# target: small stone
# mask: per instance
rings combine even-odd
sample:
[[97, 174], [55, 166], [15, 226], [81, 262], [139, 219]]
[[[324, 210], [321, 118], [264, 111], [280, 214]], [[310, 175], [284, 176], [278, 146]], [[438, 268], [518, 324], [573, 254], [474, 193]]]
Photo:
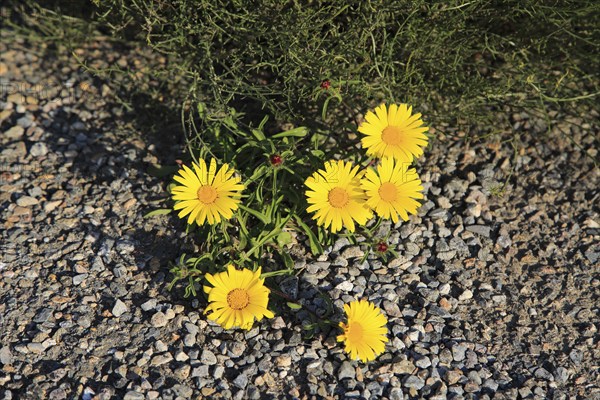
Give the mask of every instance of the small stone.
[[291, 356], [287, 354], [285, 354], [278, 356], [275, 360], [275, 365], [280, 368], [289, 368], [292, 362]]
[[460, 370], [456, 369], [454, 370], [449, 370], [445, 372], [444, 378], [449, 385], [453, 385], [459, 381], [463, 376], [463, 374]]
[[350, 281], [344, 281], [342, 282], [336, 286], [336, 289], [347, 292], [353, 291], [352, 290], [354, 286]]
[[554, 376], [548, 371], [545, 369], [541, 367], [535, 371], [534, 376], [538, 378], [543, 379], [550, 381], [552, 381], [554, 380]]
[[9, 346], [3, 346], [0, 350], [0, 362], [4, 365], [11, 365], [12, 363], [12, 354]]
[[554, 377], [557, 382], [563, 384], [567, 382], [569, 377], [569, 370], [563, 367], [558, 367], [554, 372]]
[[187, 399], [191, 398], [193, 394], [193, 389], [188, 386], [180, 384], [177, 384], [172, 387], [173, 392], [178, 396], [182, 398]]
[[141, 305], [141, 307], [143, 311], [147, 311], [151, 310], [155, 308], [157, 304], [157, 300], [155, 299], [150, 299]]
[[421, 378], [415, 375], [409, 375], [404, 379], [403, 384], [404, 386], [408, 388], [412, 388], [418, 390], [422, 389], [425, 384], [424, 380]]
[[490, 237], [490, 233], [491, 229], [489, 226], [479, 225], [470, 225], [466, 227], [466, 230], [488, 238]]
[[[182, 381], [188, 378], [190, 374], [191, 366], [186, 364], [176, 369], [174, 372], [175, 377], [180, 381]], [[183, 360], [179, 360], [177, 361], [181, 361]]]
[[430, 358], [425, 356], [415, 361], [415, 365], [420, 368], [425, 369], [431, 366], [432, 364], [430, 359], [428, 359]]
[[497, 390], [499, 386], [499, 385], [495, 380], [491, 379], [487, 379], [483, 384], [483, 387], [486, 388], [491, 389], [489, 390], [495, 393]]
[[452, 205], [450, 201], [447, 197], [441, 196], [437, 198], [437, 202], [440, 208], [441, 207], [443, 209], [449, 209], [453, 206]]
[[352, 246], [343, 250], [342, 254], [341, 252], [341, 257], [347, 259], [355, 258], [359, 258], [364, 256], [364, 251], [361, 250], [359, 246]]
[[237, 387], [241, 389], [244, 389], [248, 384], [248, 378], [246, 374], [245, 373], [241, 373], [234, 379], [232, 383]]
[[404, 400], [404, 395], [402, 389], [397, 387], [395, 387], [390, 390], [390, 400]]
[[17, 125], [12, 127], [5, 132], [4, 135], [7, 139], [12, 140], [17, 140], [21, 139], [24, 133], [24, 128], [21, 126]]
[[36, 198], [29, 196], [22, 196], [16, 200], [17, 205], [21, 207], [28, 207], [33, 206], [38, 204], [39, 202]]
[[74, 285], [79, 285], [87, 278], [88, 274], [86, 273], [82, 274], [79, 274], [77, 275], [72, 278], [73, 284]]
[[580, 350], [574, 349], [569, 353], [569, 357], [574, 364], [578, 366], [581, 365], [583, 358], [583, 354]]
[[201, 355], [200, 359], [200, 363], [201, 362], [208, 365], [213, 365], [217, 364], [217, 358], [214, 353], [209, 350], [204, 350]]
[[129, 310], [126, 304], [119, 299], [118, 298], [111, 312], [114, 316], [119, 317], [125, 313]]
[[40, 157], [44, 156], [48, 153], [48, 149], [45, 143], [41, 142], [35, 142], [30, 149], [29, 153], [34, 157]]
[[393, 364], [392, 369], [393, 373], [398, 374], [412, 374], [415, 370], [415, 365], [409, 360], [404, 360]]
[[49, 308], [44, 308], [38, 312], [33, 319], [33, 322], [39, 323], [43, 323], [47, 321], [50, 317], [52, 314], [53, 310]]
[[338, 377], [340, 380], [348, 378], [353, 379], [355, 379], [356, 375], [356, 373], [355, 369], [349, 361], [344, 361], [340, 367], [338, 371]]
[[465, 353], [467, 349], [466, 345], [465, 345], [461, 343], [459, 344], [455, 344], [452, 348], [453, 359], [456, 361], [461, 361], [465, 359]]
[[145, 400], [145, 395], [141, 393], [134, 391], [128, 391], [123, 398], [125, 400]]
[[473, 298], [473, 293], [471, 290], [467, 289], [460, 294], [458, 299], [461, 301], [465, 301], [470, 299]]
[[163, 312], [159, 311], [153, 315], [151, 319], [151, 322], [154, 327], [158, 328], [166, 326], [168, 322], [168, 320], [166, 316]]
[[457, 251], [455, 250], [450, 250], [446, 251], [441, 251], [437, 252], [437, 258], [442, 261], [448, 261], [455, 257], [457, 253]]
[[151, 361], [151, 365], [156, 366], [162, 365], [168, 363], [173, 360], [173, 356], [169, 353], [163, 353], [165, 354], [160, 354], [153, 357]]
[[184, 336], [184, 345], [187, 347], [193, 347], [196, 343], [196, 334], [188, 334]]
[[42, 343], [29, 343], [27, 346], [27, 348], [31, 353], [38, 354], [42, 353], [45, 349]]

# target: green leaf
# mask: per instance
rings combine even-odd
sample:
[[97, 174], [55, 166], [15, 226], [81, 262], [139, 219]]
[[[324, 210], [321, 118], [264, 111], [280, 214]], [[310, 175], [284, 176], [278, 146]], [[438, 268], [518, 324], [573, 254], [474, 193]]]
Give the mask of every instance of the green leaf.
[[301, 219], [299, 215], [294, 215], [294, 218], [304, 233], [308, 236], [312, 253], [315, 255], [322, 254], [323, 250], [322, 246], [316, 235], [314, 233]]
[[309, 130], [305, 127], [299, 127], [293, 129], [276, 134], [272, 136], [272, 138], [277, 139], [277, 138], [294, 137], [303, 137], [307, 135]]
[[279, 233], [276, 239], [279, 246], [283, 247], [291, 243], [292, 241], [292, 237], [290, 233], [288, 232], [284, 231], [280, 233]]
[[260, 142], [261, 141], [266, 140], [266, 138], [262, 130], [256, 129], [252, 129], [251, 132], [256, 139]]
[[162, 166], [158, 164], [152, 164], [147, 168], [147, 173], [152, 176], [160, 178], [173, 174], [179, 170], [179, 166]]
[[294, 269], [294, 262], [290, 255], [286, 252], [282, 252], [281, 255], [283, 260], [286, 267], [290, 272], [291, 273]]
[[239, 207], [243, 210], [254, 216], [259, 219], [262, 223], [266, 225], [270, 223], [271, 221], [266, 215], [258, 211], [252, 209], [240, 204]]
[[286, 302], [286, 304], [290, 309], [294, 310], [298, 310], [302, 309], [302, 306], [300, 304], [291, 302]]
[[321, 159], [323, 158], [325, 154], [322, 150], [314, 149], [310, 151], [312, 155]]
[[144, 218], [160, 215], [165, 215], [170, 213], [174, 210], [170, 209], [156, 209], [144, 215]]

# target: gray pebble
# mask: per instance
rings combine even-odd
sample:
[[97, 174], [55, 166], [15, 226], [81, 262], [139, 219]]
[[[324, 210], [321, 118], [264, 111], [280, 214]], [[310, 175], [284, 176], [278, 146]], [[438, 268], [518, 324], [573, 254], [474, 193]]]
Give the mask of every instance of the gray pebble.
[[217, 358], [214, 353], [209, 350], [204, 349], [202, 353], [200, 359], [201, 362], [208, 365], [213, 365], [217, 364]]
[[141, 393], [134, 391], [128, 391], [123, 398], [125, 400], [145, 400], [145, 395]]
[[180, 384], [175, 384], [172, 389], [175, 393], [176, 395], [185, 399], [190, 399], [193, 394], [193, 389], [188, 386]]
[[473, 298], [473, 293], [471, 290], [467, 289], [460, 294], [458, 299], [461, 301], [465, 301], [470, 299]]
[[128, 311], [128, 308], [126, 304], [119, 299], [118, 298], [111, 312], [114, 316], [119, 317]]
[[425, 369], [431, 366], [432, 364], [430, 358], [425, 356], [415, 361], [415, 365], [420, 368]]
[[36, 198], [29, 196], [22, 196], [16, 200], [17, 205], [21, 207], [28, 207], [33, 206], [38, 204], [39, 202]]
[[12, 354], [9, 346], [3, 346], [0, 350], [0, 362], [4, 365], [8, 365], [12, 364]]
[[156, 366], [162, 365], [170, 362], [173, 360], [173, 356], [169, 353], [163, 353], [165, 354], [160, 354], [153, 357], [151, 361], [151, 365]]
[[462, 343], [456, 343], [452, 348], [452, 353], [454, 361], [461, 361], [465, 359], [465, 354], [467, 350], [467, 346]]
[[87, 273], [82, 273], [84, 274], [79, 274], [73, 277], [72, 279], [73, 285], [79, 285], [86, 279], [88, 275]]
[[422, 389], [425, 384], [424, 380], [421, 378], [415, 375], [409, 375], [404, 379], [403, 384], [405, 387], [412, 388], [418, 390]]
[[48, 153], [48, 149], [45, 143], [41, 142], [36, 142], [31, 147], [29, 152], [31, 156], [36, 157], [40, 157], [44, 156]]
[[344, 361], [341, 365], [338, 371], [338, 377], [340, 380], [348, 378], [353, 379], [354, 379], [356, 375], [355, 376], [356, 372], [355, 369], [350, 361]]
[[24, 130], [22, 126], [17, 125], [12, 127], [6, 131], [4, 132], [4, 136], [8, 139], [13, 140], [17, 140], [21, 139], [24, 134]]
[[563, 367], [558, 367], [554, 372], [554, 377], [557, 382], [563, 384], [567, 382], [569, 378], [569, 370]]
[[488, 238], [490, 237], [490, 233], [491, 229], [489, 226], [481, 225], [470, 225], [466, 227], [466, 230]]
[[489, 390], [495, 393], [497, 390], [499, 386], [499, 385], [495, 380], [491, 379], [487, 379], [483, 384], [483, 387], [486, 388], [491, 389]]
[[159, 311], [153, 315], [151, 319], [151, 322], [154, 327], [158, 328], [166, 326], [168, 322], [168, 320], [166, 316], [162, 311]]
[[53, 310], [50, 308], [43, 308], [37, 313], [33, 319], [33, 322], [39, 323], [43, 323], [47, 321], [49, 319], [52, 314]]
[[544, 368], [540, 367], [534, 372], [534, 376], [538, 378], [544, 379], [549, 381], [553, 381], [554, 380], [554, 376], [548, 371]]
[[244, 389], [248, 384], [248, 377], [245, 373], [241, 373], [234, 379], [232, 383], [237, 387], [241, 389]]
[[141, 305], [141, 307], [143, 311], [147, 311], [151, 310], [155, 308], [157, 304], [157, 300], [155, 299], [150, 299]]
[[578, 366], [580, 365], [583, 359], [583, 354], [580, 350], [574, 349], [569, 353], [569, 357], [574, 364]]
[[395, 387], [390, 390], [390, 400], [404, 400], [404, 395], [402, 389], [397, 387]]

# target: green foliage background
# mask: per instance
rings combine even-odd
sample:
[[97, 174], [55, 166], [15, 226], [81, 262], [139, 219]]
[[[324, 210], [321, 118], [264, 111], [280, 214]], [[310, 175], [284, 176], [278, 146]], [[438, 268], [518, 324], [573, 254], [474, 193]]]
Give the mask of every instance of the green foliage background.
[[341, 96], [343, 112], [360, 112], [381, 101], [411, 103], [431, 119], [464, 122], [489, 118], [492, 110], [505, 105], [516, 107], [543, 106], [540, 101], [582, 100], [598, 91], [598, 48], [600, 41], [597, 18], [600, 8], [598, 2], [569, 0], [547, 1], [484, 0], [474, 1], [346, 1], [203, 1], [130, 1], [98, 1], [98, 21], [110, 26], [114, 34], [146, 41], [154, 50], [177, 57], [176, 68], [193, 83], [190, 87], [192, 94], [216, 110], [225, 111], [230, 107], [273, 113], [278, 121], [319, 122], [323, 104], [330, 95], [319, 89], [320, 82], [328, 78]]
[[[208, 112], [220, 118], [242, 113], [251, 120], [260, 121], [266, 112], [280, 123], [288, 122], [334, 130], [381, 101], [412, 103], [432, 124], [444, 122], [461, 127], [471, 124], [498, 124], [497, 114], [507, 106], [544, 112], [549, 101], [568, 108], [582, 103], [593, 104], [598, 89], [600, 31], [597, 17], [600, 13], [600, 2], [578, 0], [499, 0], [401, 1], [373, 0], [337, 1], [309, 0], [235, 0], [96, 0], [87, 7], [73, 7], [74, 2], [54, 1], [52, 7], [59, 14], [52, 14], [35, 3], [28, 4], [37, 18], [35, 25], [44, 26], [44, 18], [52, 17], [50, 31], [76, 27], [76, 19], [56, 18], [74, 11], [89, 24], [78, 25], [80, 31], [94, 27], [122, 40], [143, 42], [169, 58], [163, 70], [155, 68], [147, 72], [155, 79], [172, 80], [174, 75], [187, 84], [175, 90], [195, 103], [204, 103]], [[319, 84], [327, 78], [333, 87], [325, 92]], [[331, 118], [323, 119], [325, 107]]]

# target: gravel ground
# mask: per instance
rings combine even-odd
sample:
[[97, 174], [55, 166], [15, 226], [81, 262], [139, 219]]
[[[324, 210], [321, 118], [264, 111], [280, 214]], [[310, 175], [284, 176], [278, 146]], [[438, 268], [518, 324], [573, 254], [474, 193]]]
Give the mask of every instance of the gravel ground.
[[[118, 124], [129, 115], [111, 100], [111, 86], [81, 71], [69, 54], [49, 56], [44, 46], [2, 41], [0, 110], [1, 177], [0, 346], [0, 399], [179, 399], [198, 398], [273, 399], [277, 398], [438, 399], [600, 399], [600, 317], [599, 172], [592, 160], [597, 154], [599, 131], [598, 112], [586, 111], [576, 118], [551, 112], [552, 125], [525, 112], [509, 113], [519, 146], [492, 140], [474, 145], [452, 127], [438, 127], [439, 140], [428, 151], [420, 169], [428, 200], [409, 223], [382, 227], [400, 257], [385, 263], [374, 257], [361, 264], [364, 249], [341, 239], [319, 259], [296, 256], [297, 267], [306, 269], [298, 278], [287, 278], [281, 285], [284, 292], [312, 310], [325, 308], [317, 290], [327, 291], [338, 308], [351, 299], [367, 297], [384, 309], [389, 319], [390, 340], [384, 354], [368, 365], [350, 361], [335, 340], [336, 331], [319, 332], [306, 338], [301, 328], [308, 314], [277, 309], [280, 315], [248, 331], [225, 331], [205, 320], [202, 303], [168, 291], [168, 262], [194, 247], [173, 215], [143, 219], [145, 212], [166, 205], [165, 181], [145, 174], [149, 162], [172, 162], [183, 150], [179, 143], [167, 145], [130, 125]], [[77, 51], [90, 62], [137, 64], [140, 55], [120, 53], [102, 43]], [[508, 187], [498, 190], [509, 176]]]

